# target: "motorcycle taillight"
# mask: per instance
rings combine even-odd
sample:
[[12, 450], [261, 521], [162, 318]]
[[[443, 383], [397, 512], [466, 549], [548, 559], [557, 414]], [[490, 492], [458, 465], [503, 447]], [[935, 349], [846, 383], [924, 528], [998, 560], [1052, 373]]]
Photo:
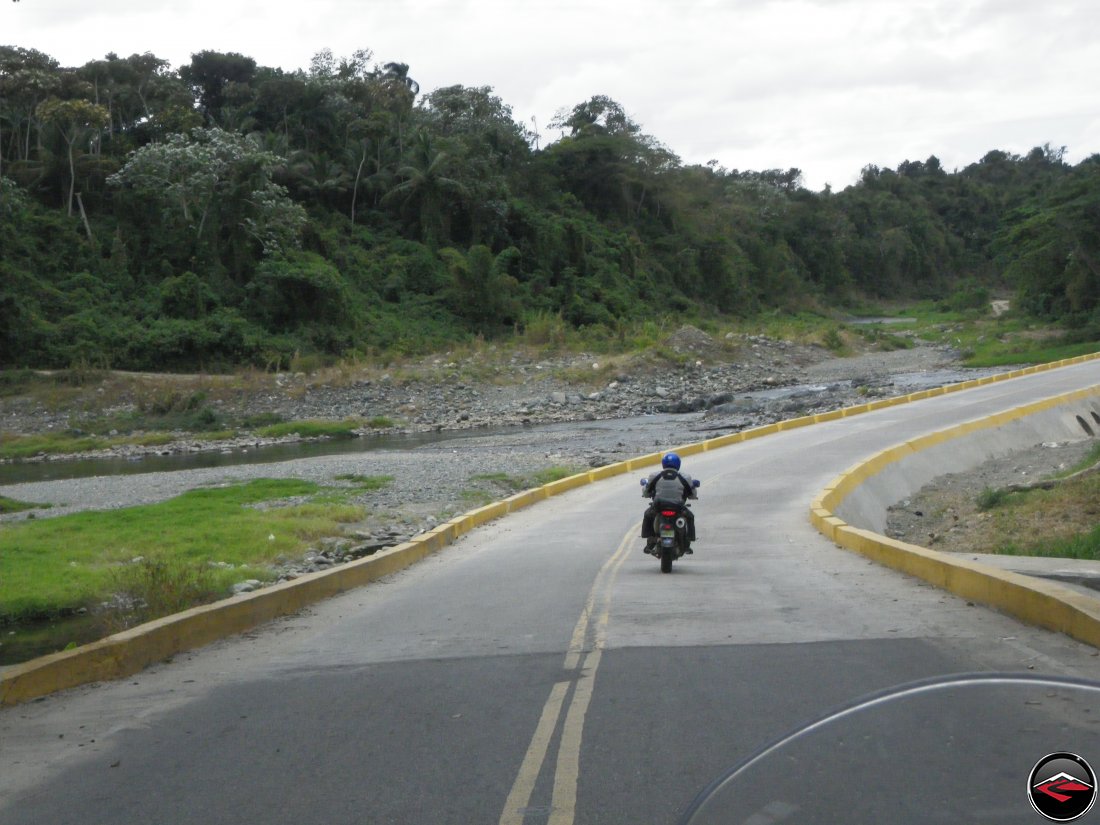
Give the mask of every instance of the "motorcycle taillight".
[[672, 517], [676, 515], [676, 512], [673, 510], [661, 510], [661, 515], [665, 517]]

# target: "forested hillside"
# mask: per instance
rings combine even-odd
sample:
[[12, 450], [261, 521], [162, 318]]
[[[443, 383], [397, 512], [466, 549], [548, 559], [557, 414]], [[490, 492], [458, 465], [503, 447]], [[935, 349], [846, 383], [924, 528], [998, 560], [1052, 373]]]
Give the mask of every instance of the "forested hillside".
[[554, 142], [527, 130], [489, 87], [449, 86], [423, 94], [404, 63], [377, 64], [366, 50], [344, 58], [321, 51], [305, 70], [269, 69], [240, 54], [201, 52], [177, 70], [151, 54], [107, 57], [72, 69], [35, 50], [0, 46], [0, 367], [90, 365], [166, 370], [285, 363], [291, 354], [425, 350], [472, 334], [497, 335], [554, 319], [615, 334], [633, 319], [678, 314], [700, 316], [839, 305], [855, 299], [929, 297], [965, 302], [988, 287], [1013, 288], [1023, 311], [1079, 327], [1100, 327], [1100, 155], [1070, 167], [1059, 150], [1044, 145], [1021, 157], [994, 150], [965, 169], [945, 171], [935, 157], [890, 169], [865, 168], [859, 183], [840, 192], [803, 189], [798, 169], [745, 171], [686, 164], [633, 121], [620, 104], [601, 95], [565, 108], [550, 128]]

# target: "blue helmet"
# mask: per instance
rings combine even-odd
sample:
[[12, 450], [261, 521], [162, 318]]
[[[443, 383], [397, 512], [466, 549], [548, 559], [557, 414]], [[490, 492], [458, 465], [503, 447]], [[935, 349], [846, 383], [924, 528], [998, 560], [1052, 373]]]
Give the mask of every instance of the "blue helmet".
[[668, 452], [662, 459], [662, 468], [669, 469], [679, 470], [681, 466], [681, 459], [675, 452]]

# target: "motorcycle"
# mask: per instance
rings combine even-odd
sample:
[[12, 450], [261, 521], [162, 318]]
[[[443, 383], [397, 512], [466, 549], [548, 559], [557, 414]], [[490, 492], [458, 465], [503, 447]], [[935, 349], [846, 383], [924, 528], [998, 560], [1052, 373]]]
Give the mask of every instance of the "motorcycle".
[[[646, 550], [660, 559], [662, 573], [671, 573], [673, 561], [679, 559], [689, 551], [689, 537], [687, 519], [684, 512], [691, 506], [686, 502], [680, 502], [661, 500], [654, 500], [656, 512], [653, 518], [654, 544]], [[649, 479], [641, 479], [643, 490], [649, 483]], [[700, 482], [696, 479], [691, 483], [697, 490], [700, 486]]]

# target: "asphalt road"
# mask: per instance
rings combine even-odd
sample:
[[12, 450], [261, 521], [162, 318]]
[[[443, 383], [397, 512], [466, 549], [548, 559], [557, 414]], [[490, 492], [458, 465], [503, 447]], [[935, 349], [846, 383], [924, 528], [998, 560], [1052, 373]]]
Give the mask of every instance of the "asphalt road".
[[[841, 470], [884, 447], [921, 433], [1100, 381], [1100, 365], [1095, 362], [771, 436], [692, 458], [686, 469], [702, 481], [697, 552], [665, 576], [635, 537], [643, 504], [636, 479], [620, 477], [561, 496], [482, 528], [422, 564], [284, 621], [181, 657], [121, 682], [79, 689], [0, 712], [0, 821], [4, 823], [448, 823], [673, 823], [712, 779], [771, 739], [865, 693], [916, 679], [970, 671], [1007, 671], [1100, 679], [1097, 650], [977, 607], [833, 546], [809, 527], [808, 501]], [[999, 744], [964, 734], [970, 718], [984, 730], [1019, 730], [1021, 709], [1010, 702], [978, 703], [982, 713], [929, 711], [919, 722], [876, 725], [874, 751], [913, 778], [906, 798], [922, 799], [920, 738], [970, 744], [949, 758], [985, 759], [1010, 778], [1019, 773], [1019, 795], [997, 811], [1000, 821], [1040, 822], [1023, 797], [1027, 773], [1044, 752], [1076, 748], [1100, 766], [1100, 740], [1095, 725], [1057, 726], [1050, 742], [1032, 732]], [[855, 820], [834, 803], [826, 812], [791, 814], [781, 783], [763, 792], [753, 823]], [[842, 749], [818, 753], [818, 782], [834, 782], [851, 768]], [[806, 766], [786, 765], [791, 783]], [[1100, 713], [1076, 703], [1072, 716]]]

